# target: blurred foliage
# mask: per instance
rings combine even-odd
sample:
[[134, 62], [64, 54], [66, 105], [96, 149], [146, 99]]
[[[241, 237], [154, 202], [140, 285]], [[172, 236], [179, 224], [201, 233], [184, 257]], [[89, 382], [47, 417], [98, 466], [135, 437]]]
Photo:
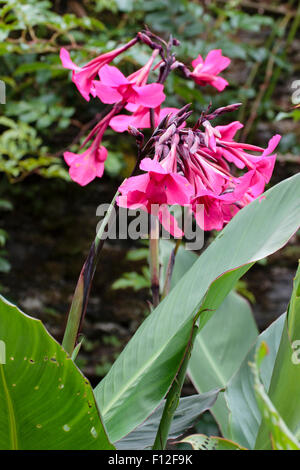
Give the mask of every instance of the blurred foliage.
[[[4, 249], [5, 246], [8, 238], [8, 234], [7, 233], [4, 229], [0, 227], [0, 273], [6, 273], [11, 270], [10, 269], [11, 267], [9, 262], [6, 258], [7, 253]], [[8, 200], [2, 199], [0, 197], [0, 212], [5, 211], [12, 210], [13, 208], [11, 204]]]
[[[112, 285], [112, 289], [114, 290], [131, 288], [135, 291], [138, 291], [142, 289], [150, 289], [151, 283], [150, 271], [148, 265], [149, 248], [139, 248], [128, 251], [126, 255], [126, 260], [134, 262], [145, 261], [147, 264], [141, 266], [141, 273], [135, 271], [127, 272], [123, 273], [121, 277], [115, 281]], [[143, 241], [143, 245], [148, 242]]]
[[[61, 67], [59, 56], [60, 47], [66, 46], [76, 63], [81, 64], [127, 40], [146, 24], [149, 28], [165, 37], [173, 33], [181, 42], [177, 52], [180, 59], [188, 63], [200, 53], [204, 55], [212, 48], [222, 48], [224, 54], [233, 59], [231, 67], [223, 75], [230, 81], [230, 87], [220, 94], [209, 88], [202, 89], [185, 80], [178, 74], [174, 74], [167, 83], [167, 105], [178, 106], [190, 101], [198, 114], [211, 100], [214, 107], [238, 101], [244, 102], [242, 109], [232, 118], [238, 118], [246, 123], [242, 138], [253, 138], [259, 120], [269, 121], [273, 126], [275, 119], [299, 120], [298, 110], [292, 110], [289, 105], [290, 89], [282, 91], [288, 95], [284, 106], [275, 93], [278, 86], [283, 86], [296, 69], [293, 63], [293, 41], [298, 31], [300, 7], [296, 1], [281, 2], [229, 1], [165, 0], [54, 0], [0, 0], [0, 79], [6, 83], [7, 105], [0, 105], [3, 116], [0, 121], [0, 171], [4, 172], [11, 181], [17, 181], [34, 172], [46, 177], [69, 179], [62, 155], [65, 149], [70, 148], [75, 151], [103, 108], [99, 101], [94, 100], [87, 104], [71, 82], [69, 72]], [[112, 177], [125, 172], [134, 156], [134, 146], [121, 136], [111, 139], [112, 133], [108, 133], [106, 145], [109, 149], [109, 158], [106, 170]], [[129, 73], [137, 66], [145, 63], [148, 52], [143, 46], [137, 46], [125, 55], [124, 71]], [[295, 153], [300, 150], [294, 138], [284, 150]]]

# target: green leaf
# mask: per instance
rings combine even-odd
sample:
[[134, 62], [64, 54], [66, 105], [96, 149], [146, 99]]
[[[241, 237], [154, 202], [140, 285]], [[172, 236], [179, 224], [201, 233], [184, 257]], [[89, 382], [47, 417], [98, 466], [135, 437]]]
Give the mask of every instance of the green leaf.
[[[246, 355], [256, 340], [258, 333], [256, 325], [248, 302], [236, 293], [231, 292], [213, 316], [199, 333], [196, 338], [192, 354], [189, 365], [189, 375], [195, 387], [200, 394], [217, 387], [225, 388], [230, 380], [237, 371]], [[218, 423], [223, 435], [230, 436], [229, 425], [229, 411], [223, 394], [220, 394], [216, 403], [211, 411]]]
[[0, 272], [4, 273], [8, 273], [10, 271], [11, 267], [10, 263], [5, 259], [0, 256]]
[[254, 362], [255, 351], [263, 341], [268, 344], [269, 352], [261, 367], [261, 377], [266, 390], [269, 387], [275, 360], [279, 346], [285, 319], [285, 315], [283, 315], [274, 322], [258, 337], [257, 341], [242, 363], [239, 369], [230, 381], [225, 392], [225, 399], [230, 415], [230, 430], [224, 436], [232, 439], [241, 445], [250, 449], [254, 448], [255, 443], [261, 420], [261, 415], [257, 403], [254, 390], [254, 378], [249, 363]]
[[1, 229], [0, 230], [0, 247], [4, 247], [5, 243], [6, 245], [6, 241], [8, 238], [8, 234], [5, 230]]
[[[300, 361], [299, 357], [300, 335], [300, 268], [299, 266], [294, 282], [294, 286], [286, 320], [283, 330], [280, 344], [273, 371], [270, 387], [266, 389], [272, 403], [290, 430], [295, 433], [300, 429], [300, 405], [299, 401], [300, 389]], [[271, 444], [269, 437], [269, 425], [267, 420], [263, 419], [256, 442], [256, 447], [261, 449], [270, 448]]]
[[139, 261], [145, 259], [147, 259], [149, 255], [149, 249], [147, 248], [139, 248], [141, 249], [137, 249], [129, 251], [126, 256], [126, 259], [130, 261]]
[[189, 340], [195, 315], [200, 311], [200, 329], [207, 322], [242, 275], [251, 267], [254, 262], [271, 254], [283, 246], [298, 229], [300, 221], [300, 175], [298, 174], [277, 185], [265, 193], [264, 197], [254, 201], [239, 212], [195, 263], [169, 294], [144, 322], [114, 364], [107, 375], [95, 390], [96, 400], [102, 412], [112, 442], [119, 440], [144, 420], [159, 403], [166, 393], [175, 376]]
[[39, 320], [30, 317], [21, 312], [18, 308], [0, 296], [0, 339], [6, 353], [6, 361], [2, 360], [0, 366], [0, 449], [42, 450], [63, 449], [112, 449], [101, 421], [90, 384], [63, 349], [49, 334]]
[[0, 210], [5, 210], [9, 211], [13, 209], [13, 206], [11, 202], [7, 200], [3, 199], [0, 199]]
[[[215, 402], [219, 393], [219, 390], [214, 390], [200, 395], [194, 395], [180, 399], [178, 406], [174, 415], [169, 434], [169, 439], [175, 439], [179, 437], [196, 423], [203, 412], [211, 408]], [[118, 450], [142, 450], [153, 445], [164, 407], [166, 401], [163, 401], [150, 417], [133, 431], [115, 444]]]
[[144, 288], [149, 288], [151, 284], [150, 281], [148, 272], [146, 267], [144, 267], [145, 275], [141, 275], [136, 272], [123, 273], [122, 277], [116, 280], [112, 285], [112, 289], [116, 290], [121, 289], [133, 288], [136, 292], [137, 291]]
[[[263, 422], [267, 428], [270, 435], [270, 439], [274, 450], [300, 450], [300, 444], [287, 426], [275, 407], [267, 394], [259, 376], [259, 370], [262, 362], [268, 351], [268, 347], [266, 343], [262, 342], [256, 353], [255, 363], [250, 364], [254, 375], [254, 387], [257, 401], [263, 417]], [[257, 448], [261, 451], [260, 447]]]
[[232, 441], [222, 438], [213, 436], [208, 436], [201, 434], [195, 434], [187, 437], [180, 441], [182, 443], [187, 443], [191, 445], [194, 450], [247, 450], [236, 443]]

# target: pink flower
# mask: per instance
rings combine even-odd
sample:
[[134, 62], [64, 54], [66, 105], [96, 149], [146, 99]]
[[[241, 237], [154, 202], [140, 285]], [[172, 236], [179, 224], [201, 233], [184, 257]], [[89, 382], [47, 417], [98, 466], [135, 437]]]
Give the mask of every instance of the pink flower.
[[99, 72], [100, 81], [93, 81], [94, 91], [95, 89], [94, 95], [98, 97], [103, 103], [110, 104], [118, 102], [122, 100], [123, 101], [149, 107], [157, 107], [164, 101], [165, 97], [163, 90], [163, 85], [155, 83], [142, 86], [137, 86], [135, 80], [128, 80], [116, 67], [104, 65]]
[[229, 222], [231, 219], [239, 210], [245, 204], [239, 203], [244, 196], [248, 189], [254, 172], [252, 171], [238, 178], [232, 178], [224, 192], [219, 194], [211, 190], [201, 189], [191, 201], [193, 211], [198, 224], [204, 231], [217, 230], [221, 230], [225, 224]]
[[228, 57], [222, 56], [222, 52], [220, 48], [209, 52], [205, 60], [204, 61], [200, 54], [196, 59], [192, 61], [192, 65], [194, 69], [191, 76], [197, 84], [203, 86], [209, 84], [214, 87], [219, 91], [223, 91], [228, 84], [226, 80], [221, 77], [216, 76], [226, 68], [227, 68], [231, 61]]
[[120, 187], [119, 190], [121, 194], [118, 198], [118, 206], [134, 209], [140, 208], [154, 215], [157, 215], [164, 228], [170, 232], [174, 237], [181, 237], [183, 233], [178, 226], [176, 219], [172, 216], [168, 210], [167, 205], [179, 204], [183, 206], [189, 204], [192, 193], [192, 187], [184, 177], [178, 174], [170, 172], [164, 169], [162, 165], [156, 161], [149, 158], [144, 158], [140, 164], [140, 168], [148, 173], [128, 178]]
[[107, 157], [107, 149], [99, 144], [102, 138], [103, 132], [99, 132], [91, 146], [84, 152], [80, 154], [69, 152], [64, 152], [64, 158], [66, 162], [70, 167], [69, 172], [71, 179], [79, 184], [79, 185], [84, 186], [88, 184], [97, 177], [102, 177], [104, 170], [104, 164]]
[[[132, 126], [138, 129], [147, 128], [151, 128], [150, 117], [150, 109], [152, 109], [148, 107], [133, 105], [131, 104], [126, 106], [127, 111], [135, 111], [130, 115], [121, 114], [116, 116], [111, 119], [109, 125], [117, 132], [123, 132], [128, 130], [128, 126]], [[175, 114], [179, 110], [176, 108], [165, 108], [161, 109], [159, 106], [154, 109], [155, 126], [157, 126], [162, 119], [168, 114]]]
[[155, 83], [151, 84], [146, 84], [153, 61], [159, 50], [155, 50], [151, 57], [145, 66], [131, 75], [127, 78], [115, 67], [106, 65], [101, 68], [99, 72], [100, 81], [93, 81], [94, 90], [93, 91], [93, 95], [98, 97], [103, 103], [110, 104], [122, 101], [148, 107], [157, 107], [164, 101], [165, 97], [162, 84]]
[[[281, 136], [277, 134], [271, 138], [266, 149], [261, 147], [245, 143], [235, 142], [233, 139], [236, 130], [242, 127], [242, 124], [237, 121], [227, 126], [217, 126], [216, 128], [220, 133], [221, 137], [217, 140], [218, 148], [217, 153], [223, 156], [226, 160], [235, 164], [238, 168], [242, 169], [246, 167], [250, 169], [255, 169], [263, 176], [265, 183], [268, 183], [271, 177], [276, 159], [276, 154], [271, 155], [279, 143]], [[253, 155], [247, 152], [252, 151], [257, 153], [261, 153], [261, 155]]]
[[101, 68], [109, 63], [120, 54], [126, 50], [131, 47], [137, 42], [137, 38], [135, 38], [125, 45], [106, 53], [99, 56], [92, 60], [82, 67], [77, 66], [71, 59], [68, 51], [63, 47], [60, 52], [60, 57], [62, 62], [62, 66], [73, 71], [72, 76], [72, 80], [75, 84], [82, 95], [88, 102], [89, 100], [94, 78], [95, 78]]
[[203, 190], [198, 193], [196, 197], [192, 199], [192, 205], [195, 218], [198, 224], [202, 230], [209, 231], [214, 229], [217, 230], [221, 230], [224, 224], [224, 220], [222, 208], [223, 197], [216, 194], [212, 191], [207, 190]]

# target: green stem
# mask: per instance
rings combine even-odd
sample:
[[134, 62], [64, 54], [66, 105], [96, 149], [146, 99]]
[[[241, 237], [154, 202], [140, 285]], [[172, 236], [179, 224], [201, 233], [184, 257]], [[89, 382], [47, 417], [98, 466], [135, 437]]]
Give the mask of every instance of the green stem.
[[181, 243], [181, 239], [178, 239], [174, 248], [173, 248], [169, 258], [168, 265], [167, 265], [165, 281], [161, 298], [163, 300], [168, 294], [170, 290], [171, 286], [172, 277], [175, 261], [176, 255]]
[[166, 446], [170, 428], [173, 417], [178, 405], [181, 393], [182, 387], [184, 382], [189, 361], [196, 336], [198, 332], [198, 327], [196, 323], [198, 315], [194, 321], [190, 339], [186, 348], [183, 359], [177, 374], [167, 395], [165, 405], [155, 440], [153, 447], [153, 450], [164, 450]]
[[159, 221], [157, 215], [151, 215], [150, 244], [149, 246], [150, 250], [150, 267], [151, 287], [153, 300], [153, 304], [154, 308], [158, 305], [160, 300], [159, 297], [160, 286], [159, 285]]
[[105, 240], [103, 237], [104, 232], [109, 225], [114, 214], [115, 204], [118, 193], [117, 191], [104, 218], [89, 252], [88, 256], [82, 268], [77, 284], [68, 316], [67, 323], [63, 339], [62, 345], [66, 352], [71, 356], [73, 352], [80, 329], [85, 315], [91, 287], [92, 282], [101, 249]]

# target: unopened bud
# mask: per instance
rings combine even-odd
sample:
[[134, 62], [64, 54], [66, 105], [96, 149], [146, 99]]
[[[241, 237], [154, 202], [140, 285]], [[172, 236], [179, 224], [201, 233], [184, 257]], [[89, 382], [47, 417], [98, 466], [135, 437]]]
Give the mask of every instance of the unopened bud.
[[161, 144], [165, 142], [171, 138], [173, 136], [177, 129], [175, 124], [171, 124], [168, 128], [161, 136], [158, 141], [158, 144]]
[[226, 113], [227, 112], [233, 112], [237, 110], [243, 104], [241, 103], [233, 103], [235, 104], [227, 105], [228, 106], [218, 108], [210, 114], [207, 114], [205, 117], [206, 120], [211, 120], [217, 117], [222, 114]]
[[193, 144], [190, 148], [189, 150], [191, 154], [192, 154], [196, 153], [199, 147], [200, 143], [198, 136], [195, 136], [195, 139]]
[[133, 136], [136, 138], [137, 142], [142, 143], [143, 143], [144, 139], [144, 135], [137, 129], [134, 127], [130, 125], [128, 127], [128, 132]]
[[140, 40], [145, 44], [150, 46], [151, 47], [153, 43], [149, 37], [145, 34], [141, 32], [140, 31], [137, 35]]
[[184, 140], [187, 145], [189, 148], [193, 145], [195, 140], [195, 136], [191, 129], [189, 129], [188, 132], [187, 136], [185, 136]]

